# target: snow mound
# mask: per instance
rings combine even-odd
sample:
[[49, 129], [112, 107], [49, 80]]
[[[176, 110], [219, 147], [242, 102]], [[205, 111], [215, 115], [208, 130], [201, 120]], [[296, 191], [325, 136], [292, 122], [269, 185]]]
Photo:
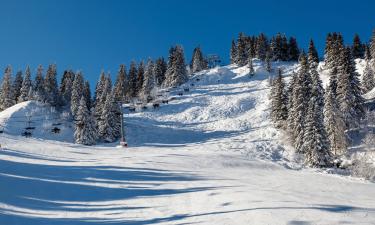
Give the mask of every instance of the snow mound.
[[[35, 101], [27, 101], [15, 105], [1, 112], [0, 113], [0, 128], [5, 134], [16, 135], [24, 135], [25, 131], [31, 133], [31, 137], [50, 140], [73, 142], [73, 127], [68, 115], [65, 113], [58, 112], [55, 108]], [[51, 131], [55, 128], [59, 129], [58, 133]]]

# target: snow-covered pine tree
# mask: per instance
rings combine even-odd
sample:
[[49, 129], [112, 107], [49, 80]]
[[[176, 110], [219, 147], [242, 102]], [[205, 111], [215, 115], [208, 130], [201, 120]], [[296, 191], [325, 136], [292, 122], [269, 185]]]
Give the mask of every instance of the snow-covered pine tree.
[[112, 91], [112, 82], [110, 77], [109, 75], [104, 77], [104, 85], [100, 94], [100, 98], [98, 100], [95, 105], [94, 115], [97, 123], [97, 127], [99, 127], [100, 122], [101, 118], [104, 108], [105, 103], [108, 96]]
[[279, 67], [277, 78], [273, 80], [271, 94], [272, 92], [271, 99], [271, 117], [277, 128], [280, 128], [284, 126], [286, 121], [288, 117], [287, 104], [287, 97], [285, 91], [285, 84], [283, 80], [282, 73], [282, 71]]
[[62, 77], [60, 85], [60, 93], [62, 104], [62, 105], [66, 105], [70, 104], [72, 92], [73, 84], [75, 76], [74, 72], [71, 70], [65, 70]]
[[247, 47], [248, 49], [248, 59], [252, 59], [256, 57], [256, 40], [255, 36], [250, 36], [252, 37], [248, 37]]
[[355, 34], [354, 38], [353, 39], [353, 44], [351, 48], [353, 58], [355, 59], [359, 58], [363, 58], [364, 56], [364, 46], [361, 42], [360, 38], [358, 34]]
[[232, 64], [236, 64], [237, 62], [236, 63], [237, 57], [237, 47], [236, 43], [232, 38], [230, 53], [230, 63]]
[[345, 132], [346, 128], [345, 122], [342, 116], [342, 114], [339, 108], [339, 104], [337, 100], [337, 92], [336, 94], [337, 86], [337, 70], [338, 69], [334, 68], [330, 76], [330, 81], [325, 94], [324, 113], [324, 122], [329, 142], [329, 148], [331, 153], [335, 156], [345, 153], [348, 146], [348, 142], [347, 137]]
[[163, 86], [168, 87], [172, 87], [180, 85], [186, 82], [188, 79], [185, 63], [183, 48], [181, 46], [177, 45], [177, 46], [171, 48], [170, 53], [168, 64], [168, 66], [165, 77], [166, 77]]
[[18, 102], [22, 102], [30, 100], [29, 99], [29, 92], [32, 91], [33, 87], [32, 86], [31, 75], [30, 68], [31, 67], [27, 66], [25, 72], [25, 76], [23, 80], [22, 85], [20, 92], [20, 95], [18, 99]]
[[136, 64], [133, 60], [130, 65], [129, 72], [129, 90], [127, 94], [129, 99], [135, 98], [137, 95], [137, 69]]
[[366, 65], [363, 73], [362, 86], [363, 93], [366, 93], [370, 91], [375, 87], [375, 83], [374, 70], [372, 69], [369, 61], [366, 61]]
[[121, 102], [125, 102], [126, 100], [126, 96], [128, 89], [128, 82], [127, 78], [125, 65], [121, 64], [118, 73], [114, 87], [114, 97], [115, 101]]
[[161, 57], [156, 60], [154, 68], [154, 72], [156, 80], [156, 82], [157, 86], [161, 86], [165, 79], [165, 73], [167, 69], [167, 65], [163, 57]]
[[136, 90], [136, 94], [137, 96], [141, 93], [143, 85], [144, 77], [145, 66], [143, 61], [141, 61], [138, 67], [137, 74], [137, 79]]
[[37, 71], [33, 86], [34, 90], [33, 91], [33, 98], [31, 99], [41, 102], [45, 102], [45, 95], [44, 84], [43, 69], [42, 65], [39, 65], [37, 69]]
[[319, 62], [319, 58], [318, 53], [315, 47], [314, 43], [312, 39], [310, 39], [309, 47], [308, 52], [308, 59], [310, 64], [314, 63], [317, 67], [317, 65]]
[[272, 38], [270, 46], [271, 54], [270, 56], [272, 61], [277, 61], [282, 60], [282, 37], [280, 33], [276, 33], [278, 34], [276, 36]]
[[17, 72], [14, 80], [13, 83], [12, 87], [13, 91], [14, 100], [16, 103], [21, 93], [22, 84], [23, 82], [23, 77], [22, 72], [21, 70]]
[[13, 91], [12, 86], [12, 70], [10, 66], [6, 66], [4, 74], [3, 79], [1, 86], [0, 97], [0, 110], [2, 111], [14, 105], [15, 103]]
[[74, 131], [75, 142], [79, 144], [88, 145], [92, 145], [96, 143], [97, 135], [96, 136], [97, 131], [96, 130], [94, 121], [90, 111], [87, 107], [87, 103], [85, 98], [83, 95], [80, 100], [79, 106], [76, 117], [75, 122], [75, 133]]
[[116, 138], [114, 135], [114, 129], [112, 121], [115, 115], [113, 113], [113, 104], [114, 100], [113, 99], [112, 92], [108, 93], [107, 94], [104, 103], [100, 119], [98, 122], [98, 130], [99, 136], [102, 141], [109, 142], [113, 142]]
[[[372, 35], [369, 48], [370, 48], [370, 53], [371, 59], [375, 59], [375, 30], [374, 28]], [[375, 65], [375, 62], [374, 63]]]
[[266, 55], [265, 61], [266, 65], [266, 71], [269, 73], [273, 72], [272, 71], [271, 56], [271, 54], [269, 50]]
[[207, 69], [207, 67], [200, 47], [199, 46], [194, 49], [190, 67], [191, 73], [194, 73], [199, 72], [205, 69]]
[[148, 98], [151, 97], [151, 92], [152, 90], [156, 85], [154, 70], [154, 65], [153, 61], [149, 59], [147, 63], [146, 68], [144, 75], [144, 80], [142, 89], [141, 94], [143, 99], [147, 101]]
[[348, 129], [355, 128], [359, 126], [359, 122], [364, 115], [364, 111], [363, 104], [364, 100], [361, 95], [361, 88], [359, 79], [359, 75], [355, 69], [355, 63], [351, 55], [351, 49], [346, 47], [339, 58], [343, 59], [338, 62], [342, 63], [338, 69], [337, 98], [340, 105], [340, 110], [343, 114], [343, 118]]
[[84, 83], [83, 88], [83, 98], [84, 96], [87, 104], [87, 108], [91, 111], [92, 104], [91, 93], [89, 81], [86, 80]]
[[251, 76], [255, 75], [255, 71], [253, 66], [253, 62], [252, 58], [249, 58], [248, 61], [249, 75]]
[[95, 90], [94, 97], [95, 105], [100, 101], [101, 95], [102, 95], [106, 80], [106, 77], [104, 71], [102, 71], [100, 75], [99, 81], [97, 82]]
[[256, 57], [261, 60], [264, 61], [266, 58], [267, 53], [268, 49], [268, 41], [266, 35], [264, 33], [260, 33], [260, 34], [257, 39], [256, 48]]
[[368, 61], [372, 60], [371, 59], [371, 52], [369, 47], [370, 46], [366, 44], [365, 46], [364, 44], [364, 50], [365, 48], [364, 53], [364, 59]]
[[293, 118], [292, 122], [288, 127], [293, 129], [291, 131], [292, 136], [292, 140], [294, 140], [294, 144], [296, 151], [300, 153], [304, 153], [303, 145], [304, 141], [306, 116], [308, 108], [308, 104], [311, 97], [311, 89], [312, 83], [311, 76], [309, 72], [310, 67], [305, 53], [302, 52], [299, 60], [300, 66], [293, 90], [292, 98], [293, 104], [292, 102], [293, 107], [291, 111], [289, 116]]
[[46, 99], [46, 103], [50, 104], [52, 106], [56, 106], [61, 105], [61, 104], [58, 87], [56, 76], [57, 74], [56, 69], [56, 65], [54, 64], [50, 64], [47, 70], [46, 76], [44, 80], [44, 87]]
[[289, 60], [289, 49], [288, 40], [285, 34], [282, 35], [281, 46], [281, 59], [282, 61], [286, 61]]
[[248, 56], [247, 53], [248, 52], [247, 47], [246, 39], [244, 34], [242, 33], [240, 33], [238, 38], [237, 41], [237, 52], [236, 56], [237, 56], [236, 60], [236, 64], [239, 66], [245, 66], [247, 63]]
[[324, 64], [326, 68], [328, 68], [330, 63], [331, 63], [332, 60], [331, 59], [333, 44], [332, 34], [330, 33], [328, 33], [326, 38], [324, 54]]
[[83, 84], [84, 80], [82, 75], [80, 71], [78, 71], [75, 77], [73, 84], [72, 92], [71, 101], [70, 107], [73, 118], [76, 119], [77, 114], [80, 103], [80, 101], [83, 95]]
[[298, 61], [298, 60], [300, 53], [296, 38], [292, 37], [290, 37], [289, 40], [288, 46], [289, 46], [288, 50], [289, 60], [292, 61]]
[[[121, 137], [121, 120], [123, 119], [122, 114], [121, 106], [120, 105], [121, 103], [116, 101], [112, 96], [112, 116], [110, 120], [110, 122], [112, 129], [112, 134], [115, 139], [117, 139]], [[113, 97], [113, 90], [111, 94]]]

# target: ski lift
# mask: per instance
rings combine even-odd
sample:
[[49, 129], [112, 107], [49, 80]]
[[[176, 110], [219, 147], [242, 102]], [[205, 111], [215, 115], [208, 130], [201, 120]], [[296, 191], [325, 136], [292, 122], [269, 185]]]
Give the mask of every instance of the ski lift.
[[35, 130], [35, 127], [34, 127], [29, 126], [24, 129], [26, 130]]
[[61, 129], [57, 127], [54, 127], [51, 131], [51, 132], [56, 134], [60, 133]]
[[26, 130], [27, 131], [24, 131], [21, 135], [26, 137], [27, 138], [32, 136], [32, 133]]
[[62, 123], [53, 123], [52, 126], [58, 126], [62, 125]]

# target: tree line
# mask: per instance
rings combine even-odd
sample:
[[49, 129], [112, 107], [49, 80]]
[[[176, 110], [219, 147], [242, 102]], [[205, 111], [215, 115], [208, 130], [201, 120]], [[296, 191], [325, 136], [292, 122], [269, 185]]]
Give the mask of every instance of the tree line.
[[[369, 45], [361, 43], [357, 34], [352, 46], [345, 46], [342, 35], [338, 33], [331, 33], [327, 34], [323, 66], [329, 73], [329, 85], [324, 90], [318, 71], [319, 59], [313, 41], [311, 41], [307, 55], [302, 51], [299, 57], [299, 71], [293, 74], [288, 86], [284, 81], [282, 71], [278, 71], [277, 77], [272, 81], [271, 96], [271, 117], [277, 128], [282, 128], [287, 131], [292, 142], [297, 152], [305, 155], [305, 163], [310, 166], [317, 167], [324, 167], [331, 166], [334, 158], [346, 153], [350, 142], [349, 131], [359, 129], [362, 121], [366, 115], [362, 94], [367, 93], [375, 87], [374, 77], [375, 65], [375, 29]], [[359, 75], [356, 71], [354, 58], [364, 58], [366, 63], [362, 82], [360, 82]]]
[[178, 45], [170, 48], [167, 63], [162, 56], [154, 60], [149, 59], [145, 64], [143, 60], [137, 64], [134, 60], [130, 64], [129, 70], [127, 70], [125, 65], [120, 65], [115, 82], [113, 85], [110, 75], [102, 72], [95, 87], [94, 96], [91, 96], [91, 89], [89, 83], [84, 77], [81, 71], [74, 72], [71, 70], [64, 70], [60, 83], [57, 80], [57, 69], [55, 64], [49, 65], [45, 74], [43, 68], [40, 64], [36, 70], [34, 81], [31, 77], [31, 68], [27, 66], [24, 73], [22, 71], [18, 71], [13, 79], [11, 65], [5, 68], [3, 79], [0, 89], [0, 111], [4, 110], [18, 103], [26, 101], [32, 100], [44, 103], [61, 110], [68, 110], [70, 113], [75, 125], [74, 139], [76, 143], [88, 145], [94, 144], [98, 141], [112, 142], [118, 139], [121, 134], [121, 121], [122, 117], [121, 104], [137, 100], [138, 101], [147, 102], [152, 101], [155, 97], [155, 92], [160, 88], [165, 88], [174, 87], [185, 83], [188, 79], [188, 74], [198, 72], [207, 68], [207, 61], [202, 52], [200, 47], [194, 48], [192, 59], [190, 64], [187, 68], [185, 61], [183, 46]]

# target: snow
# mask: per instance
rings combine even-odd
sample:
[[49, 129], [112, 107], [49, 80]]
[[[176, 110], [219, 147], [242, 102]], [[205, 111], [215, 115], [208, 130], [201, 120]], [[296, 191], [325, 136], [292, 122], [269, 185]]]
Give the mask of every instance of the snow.
[[[291, 150], [285, 143], [283, 134], [274, 128], [269, 119], [269, 78], [260, 61], [254, 60], [255, 77], [248, 77], [248, 68], [231, 65], [212, 69], [195, 74], [184, 87], [189, 87], [190, 91], [185, 93], [181, 88], [173, 89], [167, 97], [175, 99], [157, 109], [149, 109], [126, 114], [125, 124], [129, 148], [116, 148], [117, 143], [93, 146], [71, 144], [72, 130], [66, 127], [61, 135], [50, 134], [48, 126], [43, 124], [56, 113], [50, 108], [35, 102], [21, 103], [0, 113], [0, 121], [6, 132], [0, 135], [0, 143], [4, 149], [0, 153], [0, 224], [144, 224], [346, 224], [372, 224], [375, 220], [375, 184], [362, 179], [332, 174], [320, 170], [303, 168]], [[18, 125], [15, 121], [31, 111], [44, 115], [43, 122], [35, 123], [37, 128], [31, 139], [18, 136], [26, 124]], [[286, 76], [290, 76], [299, 66], [295, 63], [275, 62], [272, 68], [283, 67]], [[176, 95], [182, 91], [184, 96]]]

